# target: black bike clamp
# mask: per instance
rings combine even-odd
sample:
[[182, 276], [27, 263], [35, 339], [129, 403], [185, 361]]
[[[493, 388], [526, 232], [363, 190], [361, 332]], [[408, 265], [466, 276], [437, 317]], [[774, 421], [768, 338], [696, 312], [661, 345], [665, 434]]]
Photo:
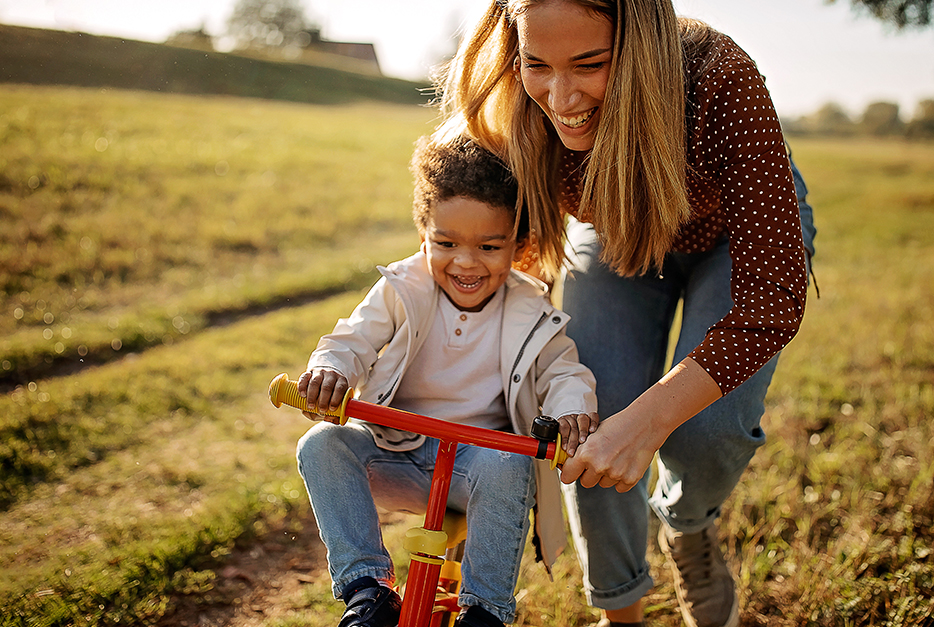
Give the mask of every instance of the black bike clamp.
[[557, 420], [549, 416], [537, 416], [533, 421], [530, 431], [531, 436], [539, 441], [538, 453], [534, 456], [539, 459], [546, 459], [547, 449], [548, 444], [557, 440], [559, 433], [559, 424]]

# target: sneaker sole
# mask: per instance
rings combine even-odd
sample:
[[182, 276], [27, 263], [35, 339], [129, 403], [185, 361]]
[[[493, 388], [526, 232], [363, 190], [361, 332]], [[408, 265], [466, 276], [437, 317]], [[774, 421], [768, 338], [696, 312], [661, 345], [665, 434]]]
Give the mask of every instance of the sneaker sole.
[[[720, 627], [739, 627], [740, 621], [738, 603], [735, 600], [729, 616], [726, 622]], [[678, 608], [681, 609], [682, 618], [688, 627], [698, 627], [692, 616], [690, 616], [684, 609]]]

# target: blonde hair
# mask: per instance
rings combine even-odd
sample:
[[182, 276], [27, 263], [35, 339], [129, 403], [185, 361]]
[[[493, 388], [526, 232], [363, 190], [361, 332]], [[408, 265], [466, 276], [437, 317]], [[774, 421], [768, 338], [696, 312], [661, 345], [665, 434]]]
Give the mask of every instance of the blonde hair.
[[[686, 183], [685, 75], [681, 27], [670, 0], [568, 0], [609, 19], [613, 27], [614, 47], [600, 123], [586, 167], [579, 213], [593, 223], [603, 243], [602, 260], [621, 275], [636, 275], [660, 268], [680, 229], [690, 214]], [[559, 205], [561, 184], [557, 176], [562, 143], [539, 107], [526, 93], [512, 70], [518, 55], [518, 35], [514, 18], [530, 6], [549, 0], [495, 0], [439, 78], [443, 121], [436, 133], [441, 136], [464, 132], [508, 161], [520, 185], [520, 192], [529, 209], [532, 229], [539, 243], [542, 266], [548, 278], [556, 278], [564, 258], [564, 221]]]

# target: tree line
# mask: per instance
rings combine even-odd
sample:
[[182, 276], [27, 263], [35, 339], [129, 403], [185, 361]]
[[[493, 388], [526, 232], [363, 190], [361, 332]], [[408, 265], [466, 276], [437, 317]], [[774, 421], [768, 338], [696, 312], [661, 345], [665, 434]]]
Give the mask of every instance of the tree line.
[[868, 105], [861, 115], [852, 118], [840, 104], [829, 102], [813, 113], [794, 119], [782, 119], [783, 128], [787, 134], [814, 134], [844, 136], [861, 135], [883, 137], [902, 137], [910, 139], [934, 139], [934, 99], [925, 99], [920, 102], [910, 117], [903, 116], [897, 104], [888, 102], [875, 102]]

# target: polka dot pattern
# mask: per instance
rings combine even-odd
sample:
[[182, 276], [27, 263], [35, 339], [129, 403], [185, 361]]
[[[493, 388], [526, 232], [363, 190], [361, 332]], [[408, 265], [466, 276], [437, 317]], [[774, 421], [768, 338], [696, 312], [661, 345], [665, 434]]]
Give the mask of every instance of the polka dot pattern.
[[[710, 328], [703, 342], [689, 354], [717, 383], [725, 395], [757, 371], [792, 339], [801, 323], [806, 299], [805, 256], [794, 187], [779, 122], [765, 84], [753, 61], [729, 38], [722, 35], [707, 57], [700, 61], [706, 69], [688, 90], [688, 164], [687, 187], [693, 216], [682, 228], [672, 249], [688, 253], [708, 251], [724, 237], [728, 238], [732, 262], [731, 295], [734, 305], [726, 316]], [[574, 207], [579, 200], [580, 178], [564, 178], [571, 190], [562, 194], [562, 202]], [[697, 76], [699, 66], [689, 67], [690, 76]]]

